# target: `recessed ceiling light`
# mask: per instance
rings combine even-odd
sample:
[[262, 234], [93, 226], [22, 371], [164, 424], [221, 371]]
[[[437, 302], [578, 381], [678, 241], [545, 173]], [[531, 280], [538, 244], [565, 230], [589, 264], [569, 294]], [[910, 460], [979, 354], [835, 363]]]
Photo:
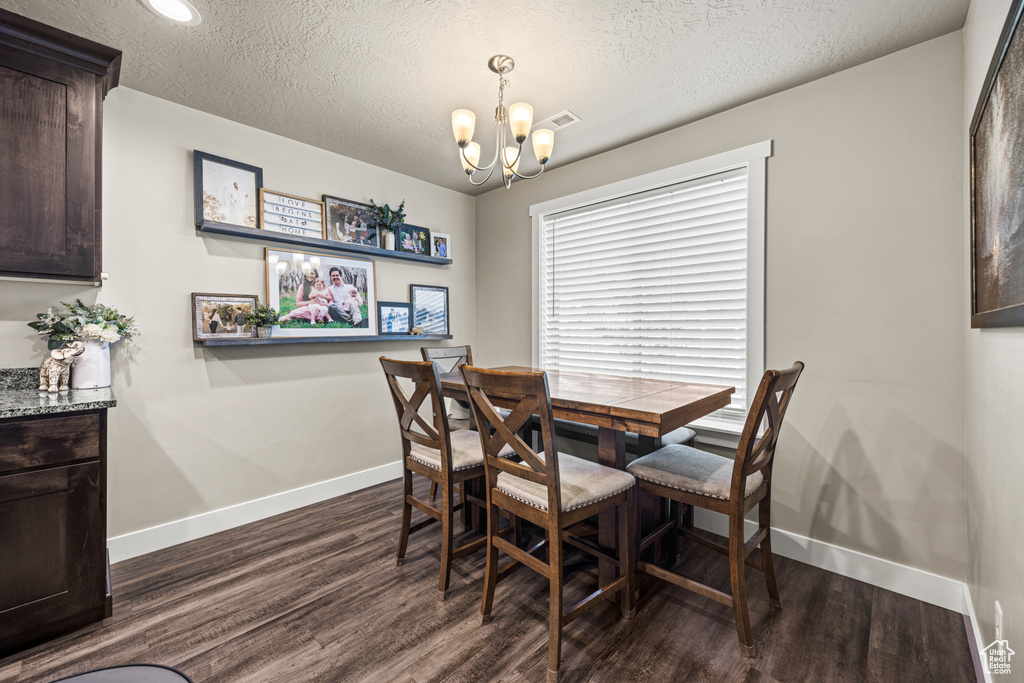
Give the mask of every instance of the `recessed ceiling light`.
[[176, 23], [189, 26], [198, 25], [201, 21], [201, 17], [199, 13], [191, 3], [186, 0], [140, 0], [144, 5], [159, 15]]

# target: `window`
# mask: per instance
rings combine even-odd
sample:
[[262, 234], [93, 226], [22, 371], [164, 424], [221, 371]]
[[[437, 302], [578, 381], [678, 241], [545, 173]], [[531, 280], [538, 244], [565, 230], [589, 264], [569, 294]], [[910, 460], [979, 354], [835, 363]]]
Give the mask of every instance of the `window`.
[[731, 405], [698, 423], [700, 427], [739, 433], [750, 399], [747, 388], [755, 388], [763, 369], [763, 323], [764, 159], [770, 152], [770, 142], [533, 207], [535, 229], [535, 362], [543, 368], [730, 385], [737, 387]]

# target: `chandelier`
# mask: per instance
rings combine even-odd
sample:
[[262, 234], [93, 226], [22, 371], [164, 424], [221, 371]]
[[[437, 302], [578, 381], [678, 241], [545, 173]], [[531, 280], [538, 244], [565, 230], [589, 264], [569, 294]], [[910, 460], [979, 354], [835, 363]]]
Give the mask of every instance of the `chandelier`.
[[[503, 183], [506, 189], [510, 188], [513, 178], [531, 179], [540, 176], [550, 158], [553, 146], [554, 132], [548, 128], [535, 130], [532, 138], [534, 154], [541, 165], [540, 171], [533, 175], [525, 175], [518, 172], [523, 143], [529, 135], [533, 118], [533, 107], [525, 103], [516, 103], [506, 109], [503, 103], [504, 89], [510, 85], [505, 76], [514, 69], [514, 60], [506, 55], [495, 55], [488, 62], [488, 67], [499, 77], [498, 103], [494, 119], [497, 125], [495, 143], [495, 155], [489, 165], [479, 166], [481, 146], [472, 140], [476, 118], [473, 112], [463, 108], [452, 113], [452, 127], [460, 152], [462, 165], [472, 185], [482, 185], [490, 178], [500, 159]], [[509, 129], [518, 147], [507, 146], [507, 130]], [[477, 171], [488, 173], [478, 182], [472, 178]]]

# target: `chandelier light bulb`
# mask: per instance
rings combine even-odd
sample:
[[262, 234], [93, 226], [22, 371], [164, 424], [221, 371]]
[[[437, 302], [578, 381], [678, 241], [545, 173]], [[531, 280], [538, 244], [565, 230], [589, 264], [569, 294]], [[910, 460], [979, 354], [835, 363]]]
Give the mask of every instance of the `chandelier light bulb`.
[[276, 265], [276, 271], [279, 275], [283, 275], [287, 268], [287, 263], [283, 261], [279, 261]]
[[312, 269], [319, 270], [321, 262], [321, 258], [318, 256], [311, 256], [309, 260]]
[[[460, 159], [464, 169], [467, 174], [471, 174], [476, 170], [474, 166], [479, 167], [479, 162], [481, 149], [479, 144], [475, 142], [470, 142], [463, 150], [460, 154]], [[461, 158], [464, 153], [465, 158]]]
[[508, 109], [509, 123], [516, 142], [521, 144], [529, 136], [529, 132], [532, 125], [533, 115], [533, 107], [526, 103], [515, 103]]
[[292, 258], [294, 263], [297, 265], [303, 262], [304, 258], [303, 254], [299, 253], [294, 253]]
[[538, 129], [533, 134], [532, 140], [534, 152], [539, 163], [546, 164], [550, 159], [553, 147], [554, 137], [553, 131], [549, 129]]
[[452, 128], [457, 144], [461, 147], [465, 147], [472, 139], [475, 127], [475, 115], [471, 110], [461, 109], [452, 113]]
[[503, 157], [502, 162], [503, 168], [503, 172], [506, 178], [510, 178], [514, 177], [518, 169], [520, 159], [519, 158], [519, 150], [515, 147], [505, 147], [503, 151]]

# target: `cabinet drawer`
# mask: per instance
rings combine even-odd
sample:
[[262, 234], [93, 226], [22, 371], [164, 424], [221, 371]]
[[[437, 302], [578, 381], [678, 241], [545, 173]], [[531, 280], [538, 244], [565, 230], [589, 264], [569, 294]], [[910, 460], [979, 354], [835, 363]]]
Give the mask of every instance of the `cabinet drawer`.
[[81, 415], [13, 420], [0, 423], [0, 472], [52, 465], [65, 464], [77, 461], [100, 458], [100, 418], [98, 414]]

